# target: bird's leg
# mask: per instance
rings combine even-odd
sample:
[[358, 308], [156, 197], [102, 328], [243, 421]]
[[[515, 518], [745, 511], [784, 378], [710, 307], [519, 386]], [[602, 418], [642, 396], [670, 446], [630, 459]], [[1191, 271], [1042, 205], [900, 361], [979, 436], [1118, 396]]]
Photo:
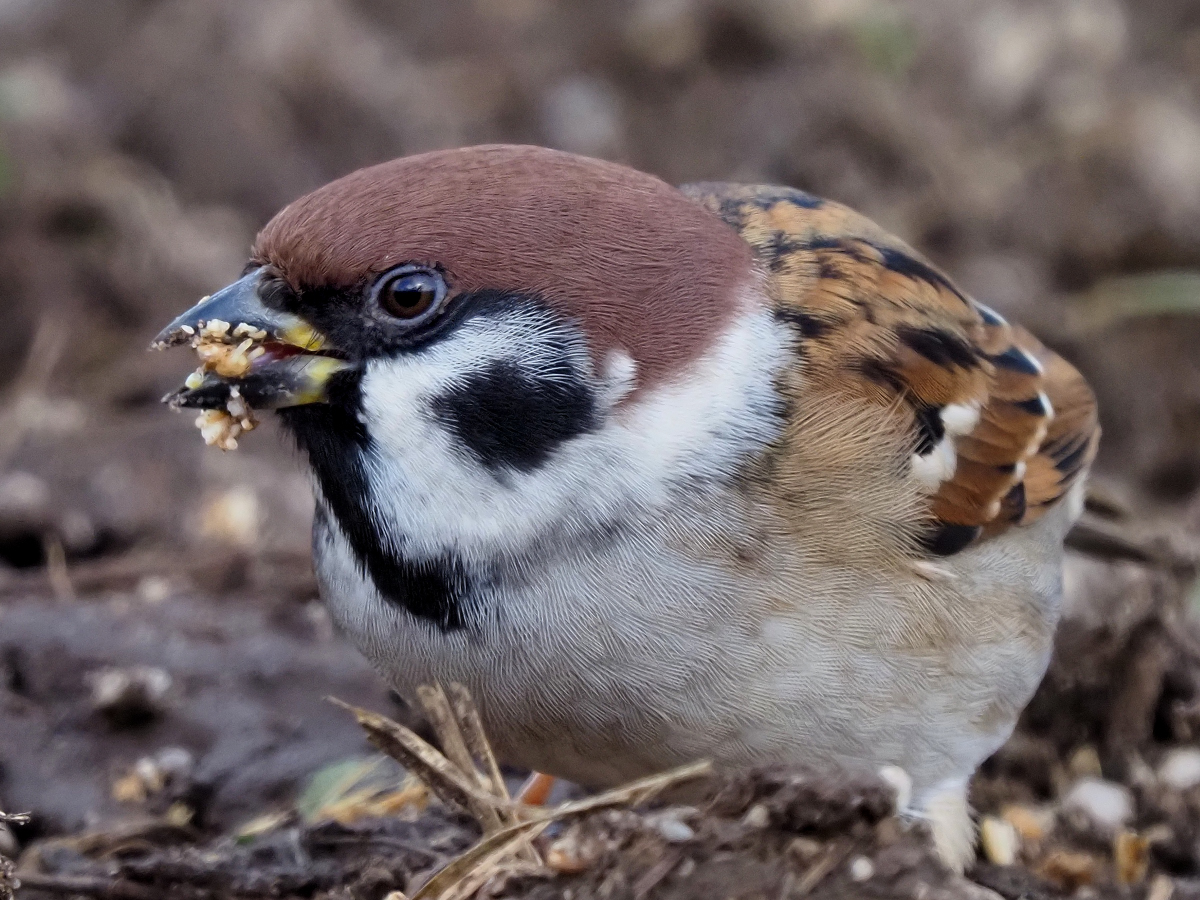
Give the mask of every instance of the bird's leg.
[[531, 806], [542, 806], [546, 804], [557, 780], [554, 776], [538, 772], [532, 772], [520, 789], [516, 798], [518, 803]]

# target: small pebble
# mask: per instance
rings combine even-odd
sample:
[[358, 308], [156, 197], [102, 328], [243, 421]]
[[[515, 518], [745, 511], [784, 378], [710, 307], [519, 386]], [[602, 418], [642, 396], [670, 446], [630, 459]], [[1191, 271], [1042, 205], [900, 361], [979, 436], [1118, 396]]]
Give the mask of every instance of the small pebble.
[[1133, 803], [1131, 795], [1127, 788], [1119, 784], [1095, 778], [1082, 778], [1072, 787], [1063, 801], [1063, 809], [1080, 812], [1097, 827], [1104, 831], [1114, 833], [1126, 824], [1133, 816]]
[[137, 585], [136, 590], [139, 599], [150, 605], [157, 605], [170, 598], [173, 592], [173, 586], [170, 580], [162, 576], [148, 575], [140, 579]]
[[110, 796], [119, 803], [134, 804], [143, 803], [147, 798], [147, 790], [144, 782], [136, 770], [134, 770], [116, 779], [110, 789]]
[[265, 517], [265, 511], [256, 491], [246, 485], [230, 488], [207, 500], [200, 512], [198, 530], [201, 537], [221, 542], [231, 546], [252, 547], [258, 542]]
[[742, 820], [742, 824], [749, 828], [758, 829], [764, 829], [770, 824], [770, 817], [768, 809], [762, 804], [754, 804], [745, 814]]
[[1160, 766], [1157, 773], [1159, 780], [1165, 784], [1177, 790], [1186, 790], [1200, 784], [1200, 749], [1186, 747], [1174, 749], [1167, 754]]
[[683, 843], [694, 839], [695, 833], [693, 829], [685, 823], [676, 819], [667, 817], [655, 821], [655, 827], [659, 834], [667, 841], [671, 843]]
[[802, 864], [806, 864], [814, 860], [822, 848], [822, 844], [814, 839], [800, 836], [792, 839], [787, 845], [786, 852]]
[[864, 856], [860, 856], [853, 860], [850, 866], [850, 877], [856, 882], [864, 882], [870, 879], [875, 874], [875, 868], [871, 860]]
[[579, 874], [586, 870], [595, 862], [599, 855], [596, 848], [585, 844], [581, 839], [581, 832], [578, 826], [570, 829], [550, 845], [545, 854], [545, 861], [548, 868], [560, 874]]
[[194, 817], [195, 813], [187, 804], [181, 801], [176, 801], [170, 805], [165, 815], [165, 820], [173, 826], [182, 828], [190, 825]]
[[1017, 830], [1011, 822], [992, 816], [985, 816], [980, 824], [980, 840], [986, 858], [993, 864], [1007, 866], [1015, 864], [1020, 841]]
[[167, 780], [167, 775], [158, 764], [156, 760], [150, 757], [142, 757], [135, 763], [133, 771], [136, 777], [140, 779], [145, 789], [145, 794], [156, 794], [165, 787]]
[[154, 757], [157, 767], [170, 779], [181, 780], [190, 776], [195, 766], [195, 759], [192, 753], [183, 747], [167, 747], [160, 750]]
[[1170, 900], [1174, 892], [1174, 883], [1170, 877], [1159, 873], [1152, 881], [1145, 896], [1146, 900]]

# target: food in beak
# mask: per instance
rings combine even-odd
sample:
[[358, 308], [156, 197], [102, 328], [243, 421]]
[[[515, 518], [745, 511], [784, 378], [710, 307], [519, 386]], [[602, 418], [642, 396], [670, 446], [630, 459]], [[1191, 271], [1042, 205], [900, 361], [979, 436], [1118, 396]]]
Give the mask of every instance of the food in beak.
[[[200, 366], [185, 382], [185, 389], [194, 390], [202, 386], [209, 372], [225, 378], [241, 378], [250, 372], [254, 360], [266, 354], [266, 348], [261, 344], [268, 336], [264, 330], [242, 322], [235, 326], [215, 318], [204, 323], [198, 332], [189, 326], [183, 328], [193, 333], [190, 344], [200, 358]], [[236, 449], [241, 435], [254, 429], [259, 422], [236, 385], [231, 385], [224, 408], [203, 409], [194, 421], [206, 444], [227, 451]]]
[[200, 364], [180, 389], [163, 398], [171, 407], [202, 410], [196, 421], [207, 443], [225, 450], [235, 449], [239, 436], [258, 424], [253, 411], [283, 408], [327, 401], [330, 380], [353, 365], [344, 357], [326, 347], [324, 338], [299, 316], [265, 306], [260, 296], [262, 273], [253, 271], [190, 308], [160, 332], [151, 345], [155, 350], [188, 344], [197, 354]]

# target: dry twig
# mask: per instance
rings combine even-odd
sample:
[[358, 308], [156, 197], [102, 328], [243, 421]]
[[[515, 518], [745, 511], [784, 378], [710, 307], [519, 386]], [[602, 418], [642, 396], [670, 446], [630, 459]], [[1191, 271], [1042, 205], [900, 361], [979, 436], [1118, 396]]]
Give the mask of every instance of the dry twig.
[[448, 758], [466, 776], [473, 779], [481, 789], [488, 792], [490, 798], [483, 803], [468, 795], [469, 811], [483, 829], [485, 836], [499, 831], [503, 826], [499, 807], [495, 801], [502, 803], [508, 798], [500, 796], [488, 779], [479, 776], [455, 714], [441, 685], [418, 687], [418, 696]]
[[471, 814], [480, 805], [491, 805], [497, 812], [504, 807], [503, 801], [480, 787], [476, 778], [464, 773], [441, 753], [410, 730], [379, 714], [353, 706], [331, 697], [331, 702], [353, 713], [371, 741], [377, 748], [397, 761], [407, 770], [415, 774], [446, 804]]
[[[492, 792], [507, 801], [511, 799], [496, 759], [486, 735], [478, 712], [465, 686], [459, 683], [451, 683], [448, 692], [455, 716], [462, 726], [462, 730], [468, 749], [475, 759], [482, 761], [485, 773], [489, 779]], [[509, 824], [515, 824], [517, 820], [514, 814]]]
[[[544, 872], [531, 844], [552, 822], [607, 807], [642, 803], [668, 787], [711, 773], [709, 762], [696, 763], [628, 784], [598, 795], [546, 809], [521, 805], [510, 799], [476, 710], [465, 687], [454, 683], [447, 692], [439, 686], [422, 688], [419, 695], [447, 752], [445, 756], [410, 730], [385, 717], [330, 698], [332, 702], [352, 712], [375, 746], [389, 755], [424, 782], [439, 799], [474, 816], [485, 833], [480, 842], [435, 873], [411, 900], [466, 900], [496, 877], [517, 872]], [[483, 764], [482, 773], [476, 766], [476, 758]]]

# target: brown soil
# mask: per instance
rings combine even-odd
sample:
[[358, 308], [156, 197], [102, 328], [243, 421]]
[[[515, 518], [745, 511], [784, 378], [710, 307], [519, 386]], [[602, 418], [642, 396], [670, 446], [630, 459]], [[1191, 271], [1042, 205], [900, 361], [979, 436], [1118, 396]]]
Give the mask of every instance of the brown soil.
[[[1091, 509], [1067, 564], [1067, 604], [1054, 664], [1015, 736], [975, 779], [975, 808], [1023, 834], [1015, 865], [981, 862], [962, 879], [936, 865], [922, 827], [894, 817], [886, 787], [849, 776], [777, 771], [708, 783], [691, 800], [599, 812], [561, 824], [538, 840], [581, 871], [503, 869], [482, 896], [603, 898], [914, 897], [1200, 897], [1200, 787], [1178, 774], [1200, 742], [1200, 637], [1192, 618], [1195, 549], [1200, 527], [1200, 7], [1189, 0], [883, 2], [752, 0], [445, 0], [435, 3], [364, 0], [40, 0], [0, 3], [0, 567], [0, 811], [32, 813], [28, 822], [0, 822], [0, 897], [19, 876], [22, 896], [379, 898], [415, 885], [478, 837], [473, 822], [438, 805], [333, 822], [311, 803], [316, 777], [370, 752], [359, 729], [326, 695], [415, 721], [336, 633], [317, 600], [308, 559], [309, 489], [299, 461], [268, 423], [231, 455], [205, 449], [188, 420], [156, 403], [185, 373], [182, 358], [142, 350], [172, 314], [238, 274], [255, 229], [286, 201], [356, 166], [431, 147], [495, 140], [537, 142], [625, 161], [674, 181], [721, 179], [785, 182], [856, 206], [931, 255], [973, 293], [1033, 328], [1080, 365], [1099, 392], [1106, 434]], [[1090, 777], [1129, 801], [1129, 815], [1106, 825], [1077, 796]]]

